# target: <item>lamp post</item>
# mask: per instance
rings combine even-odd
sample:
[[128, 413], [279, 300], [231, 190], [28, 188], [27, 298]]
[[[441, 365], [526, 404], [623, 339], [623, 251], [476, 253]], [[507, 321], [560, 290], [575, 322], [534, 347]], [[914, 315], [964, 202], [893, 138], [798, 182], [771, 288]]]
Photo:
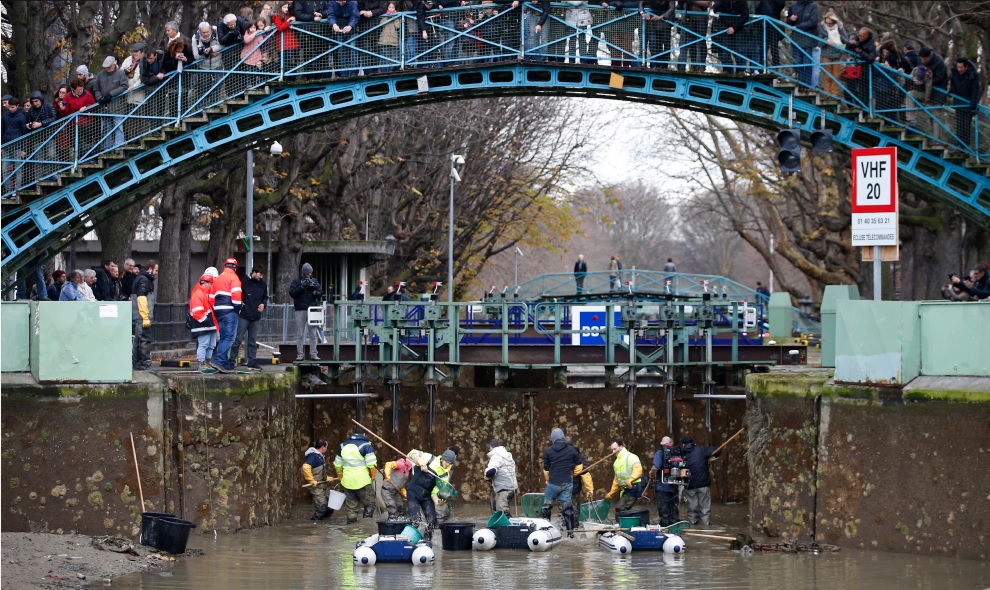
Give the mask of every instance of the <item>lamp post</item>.
[[514, 257], [514, 283], [515, 287], [519, 287], [518, 274], [518, 259], [524, 255], [520, 248], [516, 246]]
[[454, 259], [453, 250], [454, 224], [454, 203], [455, 183], [462, 181], [456, 166], [465, 164], [464, 156], [453, 154], [450, 158], [451, 162], [450, 169], [450, 186], [448, 244], [448, 302], [453, 302], [453, 263]]
[[[269, 273], [269, 282], [270, 290], [274, 282], [272, 278], [272, 234], [276, 228], [280, 219], [279, 214], [273, 209], [269, 208], [262, 213], [263, 224], [267, 234], [268, 240], [266, 273]], [[273, 293], [268, 294], [273, 298]]]
[[772, 232], [770, 235], [770, 251], [769, 272], [769, 276], [768, 289], [770, 294], [772, 294], [774, 290], [773, 281], [773, 268], [772, 268], [774, 252], [774, 236]]
[[[246, 222], [245, 226], [246, 234], [245, 246], [246, 248], [245, 265], [246, 273], [249, 275], [254, 264], [253, 251], [254, 229], [254, 179], [253, 175], [254, 159], [254, 151], [256, 148], [253, 144], [246, 152]], [[276, 158], [282, 154], [283, 148], [279, 142], [275, 141], [270, 148], [270, 154]], [[269, 266], [267, 270], [270, 271], [270, 232], [269, 235]]]

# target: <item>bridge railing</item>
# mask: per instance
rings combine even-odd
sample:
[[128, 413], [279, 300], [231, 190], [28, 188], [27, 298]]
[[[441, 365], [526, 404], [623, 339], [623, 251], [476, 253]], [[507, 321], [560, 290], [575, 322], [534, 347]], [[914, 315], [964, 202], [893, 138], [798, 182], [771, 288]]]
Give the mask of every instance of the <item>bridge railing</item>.
[[[654, 13], [553, 4], [545, 16], [540, 5], [527, 3], [516, 9], [494, 4], [428, 11], [421, 23], [414, 12], [387, 15], [348, 34], [335, 33], [325, 21], [292, 26], [288, 31], [267, 33], [262, 43], [247, 52], [241, 45], [229, 47], [217, 55], [194, 62], [151, 86], [142, 85], [104, 105], [96, 105], [3, 145], [2, 197], [6, 198], [45, 179], [138, 143], [143, 136], [181, 123], [244, 93], [277, 80], [315, 79], [505, 61], [534, 60], [625, 68], [677, 69], [734, 74], [769, 73], [862, 109], [869, 115], [905, 127], [928, 140], [983, 160], [990, 160], [990, 110], [980, 106], [974, 115], [966, 101], [934, 87], [929, 94], [913, 83], [909, 75], [873, 62], [863, 63], [854, 53], [768, 17], [754, 17], [739, 31], [727, 32], [736, 17], [679, 11], [669, 21]], [[857, 79], [844, 74], [848, 66], [862, 66]]]

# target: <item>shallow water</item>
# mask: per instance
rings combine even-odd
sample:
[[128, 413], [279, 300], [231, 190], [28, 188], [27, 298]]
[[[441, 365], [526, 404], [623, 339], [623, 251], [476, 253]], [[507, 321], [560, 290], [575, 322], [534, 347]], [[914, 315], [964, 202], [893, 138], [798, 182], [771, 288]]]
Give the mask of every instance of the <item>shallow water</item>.
[[[419, 588], [452, 589], [481, 588], [503, 590], [602, 588], [605, 583], [614, 588], [698, 588], [713, 589], [750, 588], [764, 590], [778, 588], [868, 588], [872, 590], [911, 588], [940, 590], [986, 588], [990, 585], [990, 568], [982, 562], [935, 557], [842, 549], [839, 553], [807, 554], [757, 553], [749, 556], [727, 550], [728, 542], [685, 536], [687, 552], [677, 556], [654, 552], [641, 552], [620, 558], [598, 548], [593, 540], [566, 540], [547, 553], [511, 550], [443, 552], [439, 530], [434, 534], [435, 566], [419, 567], [398, 563], [356, 568], [351, 561], [354, 543], [377, 531], [374, 520], [363, 520], [355, 525], [343, 525], [343, 514], [337, 513], [332, 524], [309, 522], [301, 511], [296, 519], [279, 526], [235, 535], [212, 537], [194, 532], [188, 546], [204, 550], [205, 556], [183, 559], [171, 571], [160, 574], [134, 574], [114, 580], [111, 587], [134, 589], [211, 588], [381, 588], [409, 590]], [[713, 506], [713, 530], [746, 531], [745, 505]], [[483, 526], [489, 514], [485, 505], [457, 505], [454, 519]]]

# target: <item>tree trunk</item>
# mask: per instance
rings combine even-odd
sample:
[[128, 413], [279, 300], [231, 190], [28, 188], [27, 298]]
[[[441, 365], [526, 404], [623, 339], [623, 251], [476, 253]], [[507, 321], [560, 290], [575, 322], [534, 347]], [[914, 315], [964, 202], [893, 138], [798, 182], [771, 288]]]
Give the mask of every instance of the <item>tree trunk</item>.
[[182, 266], [181, 258], [186, 257], [186, 267], [188, 275], [188, 250], [183, 251], [181, 237], [184, 212], [183, 199], [177, 184], [164, 191], [159, 207], [159, 211], [162, 221], [162, 228], [159, 243], [159, 273], [156, 288], [157, 302], [172, 303], [185, 301], [188, 294], [185, 290], [188, 281], [180, 274]]
[[94, 228], [100, 240], [102, 251], [103, 260], [113, 260], [120, 268], [125, 259], [132, 257], [133, 242], [136, 228], [144, 207], [145, 202], [138, 202], [121, 211], [112, 217], [105, 220]]

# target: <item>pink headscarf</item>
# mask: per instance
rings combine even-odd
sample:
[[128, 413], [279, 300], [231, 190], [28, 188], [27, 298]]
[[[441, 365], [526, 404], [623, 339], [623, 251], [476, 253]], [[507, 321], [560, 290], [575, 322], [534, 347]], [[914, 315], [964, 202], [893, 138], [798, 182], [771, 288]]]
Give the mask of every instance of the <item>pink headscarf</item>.
[[396, 461], [396, 471], [405, 476], [410, 476], [412, 469], [412, 463], [408, 460], [404, 458], [401, 458]]

